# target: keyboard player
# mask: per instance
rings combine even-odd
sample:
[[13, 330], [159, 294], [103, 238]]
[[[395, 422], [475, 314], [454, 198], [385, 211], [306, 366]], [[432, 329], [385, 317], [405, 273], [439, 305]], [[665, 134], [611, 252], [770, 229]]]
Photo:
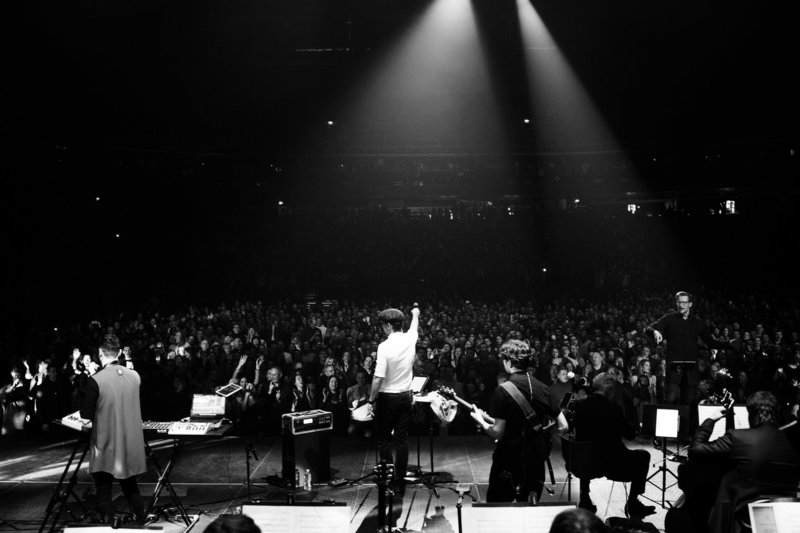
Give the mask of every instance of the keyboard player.
[[99, 349], [99, 353], [102, 369], [87, 380], [84, 399], [80, 411], [81, 417], [92, 421], [89, 470], [94, 480], [97, 493], [98, 510], [104, 523], [111, 524], [114, 520], [115, 510], [112, 498], [112, 481], [117, 479], [134, 514], [134, 521], [139, 524], [145, 524], [144, 504], [137, 485], [137, 476], [146, 471], [145, 445], [143, 436], [139, 389], [141, 381], [137, 372], [119, 364], [120, 347], [118, 338], [113, 333], [105, 336]]

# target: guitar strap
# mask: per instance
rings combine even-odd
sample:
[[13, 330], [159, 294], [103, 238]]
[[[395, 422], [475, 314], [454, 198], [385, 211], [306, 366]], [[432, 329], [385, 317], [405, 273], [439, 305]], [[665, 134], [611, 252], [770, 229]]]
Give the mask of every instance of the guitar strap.
[[522, 411], [533, 430], [540, 433], [543, 427], [537, 414], [516, 386], [511, 381], [507, 381], [501, 384], [501, 386], [515, 401]]

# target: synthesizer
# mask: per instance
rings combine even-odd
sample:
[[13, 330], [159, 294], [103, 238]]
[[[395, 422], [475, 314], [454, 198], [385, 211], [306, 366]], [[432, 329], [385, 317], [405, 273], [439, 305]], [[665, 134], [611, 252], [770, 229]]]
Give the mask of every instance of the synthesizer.
[[60, 422], [65, 426], [78, 431], [87, 431], [91, 430], [92, 426], [91, 420], [87, 420], [80, 417], [80, 411], [76, 411], [61, 418]]
[[180, 421], [178, 422], [173, 422], [168, 430], [168, 435], [205, 435], [212, 427], [212, 422], [186, 422]]

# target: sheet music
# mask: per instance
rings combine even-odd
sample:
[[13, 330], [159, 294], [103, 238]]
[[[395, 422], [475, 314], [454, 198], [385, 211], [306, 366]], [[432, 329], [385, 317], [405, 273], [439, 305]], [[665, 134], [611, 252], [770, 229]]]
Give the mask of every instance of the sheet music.
[[259, 527], [263, 533], [317, 533], [322, 530], [328, 533], [348, 533], [350, 509], [345, 505], [296, 505], [292, 506], [274, 505], [242, 505], [242, 514], [250, 516]]
[[734, 429], [749, 429], [749, 420], [747, 410], [745, 405], [733, 405], [734, 421]]
[[569, 505], [551, 505], [503, 507], [483, 506], [476, 505], [462, 508], [463, 519], [462, 524], [463, 533], [507, 533], [511, 531], [522, 533], [549, 533], [552, 522], [556, 515], [567, 509], [575, 509], [575, 504]]
[[792, 533], [800, 531], [800, 502], [770, 502], [766, 503], [755, 503], [749, 504], [749, 510], [753, 533]]
[[679, 411], [676, 409], [657, 409], [655, 435], [657, 437], [676, 438], [679, 433]]
[[[110, 526], [82, 526], [79, 525], [75, 526], [65, 526], [62, 533], [142, 533], [142, 528], [125, 527], [123, 526], [115, 529]], [[146, 531], [151, 532], [163, 531], [163, 526], [148, 525]]]
[[[704, 422], [707, 419], [718, 415], [723, 406], [716, 405], [698, 405], [698, 419], [700, 423]], [[716, 421], [711, 434], [709, 438], [709, 442], [712, 442], [725, 434], [726, 428], [726, 420], [724, 417]]]

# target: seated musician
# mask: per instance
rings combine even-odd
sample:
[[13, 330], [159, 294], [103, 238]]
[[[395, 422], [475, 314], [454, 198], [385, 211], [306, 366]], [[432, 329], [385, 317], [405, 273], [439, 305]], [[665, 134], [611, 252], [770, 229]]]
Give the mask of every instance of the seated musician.
[[[623, 438], [632, 439], [636, 436], [634, 429], [624, 417], [622, 409], [614, 401], [617, 380], [611, 373], [603, 372], [594, 377], [592, 382], [593, 392], [587, 399], [577, 403], [575, 407], [575, 441], [593, 441], [597, 460], [603, 463], [597, 468], [601, 475], [617, 481], [631, 481], [630, 493], [624, 509], [626, 516], [643, 517], [654, 513], [656, 507], [642, 504], [637, 498], [645, 489], [651, 454], [645, 450], [629, 450], [622, 441]], [[590, 478], [580, 478], [580, 507], [596, 513], [596, 509], [589, 495]]]
[[777, 426], [778, 401], [769, 391], [758, 391], [749, 396], [746, 402], [750, 429], [729, 429], [724, 435], [713, 442], [709, 441], [715, 422], [725, 416], [725, 411], [721, 408], [718, 414], [704, 421], [699, 427], [689, 450], [689, 460], [708, 458], [726, 458], [732, 463], [732, 469], [723, 476], [718, 490], [715, 504], [710, 514], [709, 529], [711, 533], [737, 531], [734, 514], [741, 505], [764, 496], [795, 496], [800, 482], [800, 460], [789, 439]]

